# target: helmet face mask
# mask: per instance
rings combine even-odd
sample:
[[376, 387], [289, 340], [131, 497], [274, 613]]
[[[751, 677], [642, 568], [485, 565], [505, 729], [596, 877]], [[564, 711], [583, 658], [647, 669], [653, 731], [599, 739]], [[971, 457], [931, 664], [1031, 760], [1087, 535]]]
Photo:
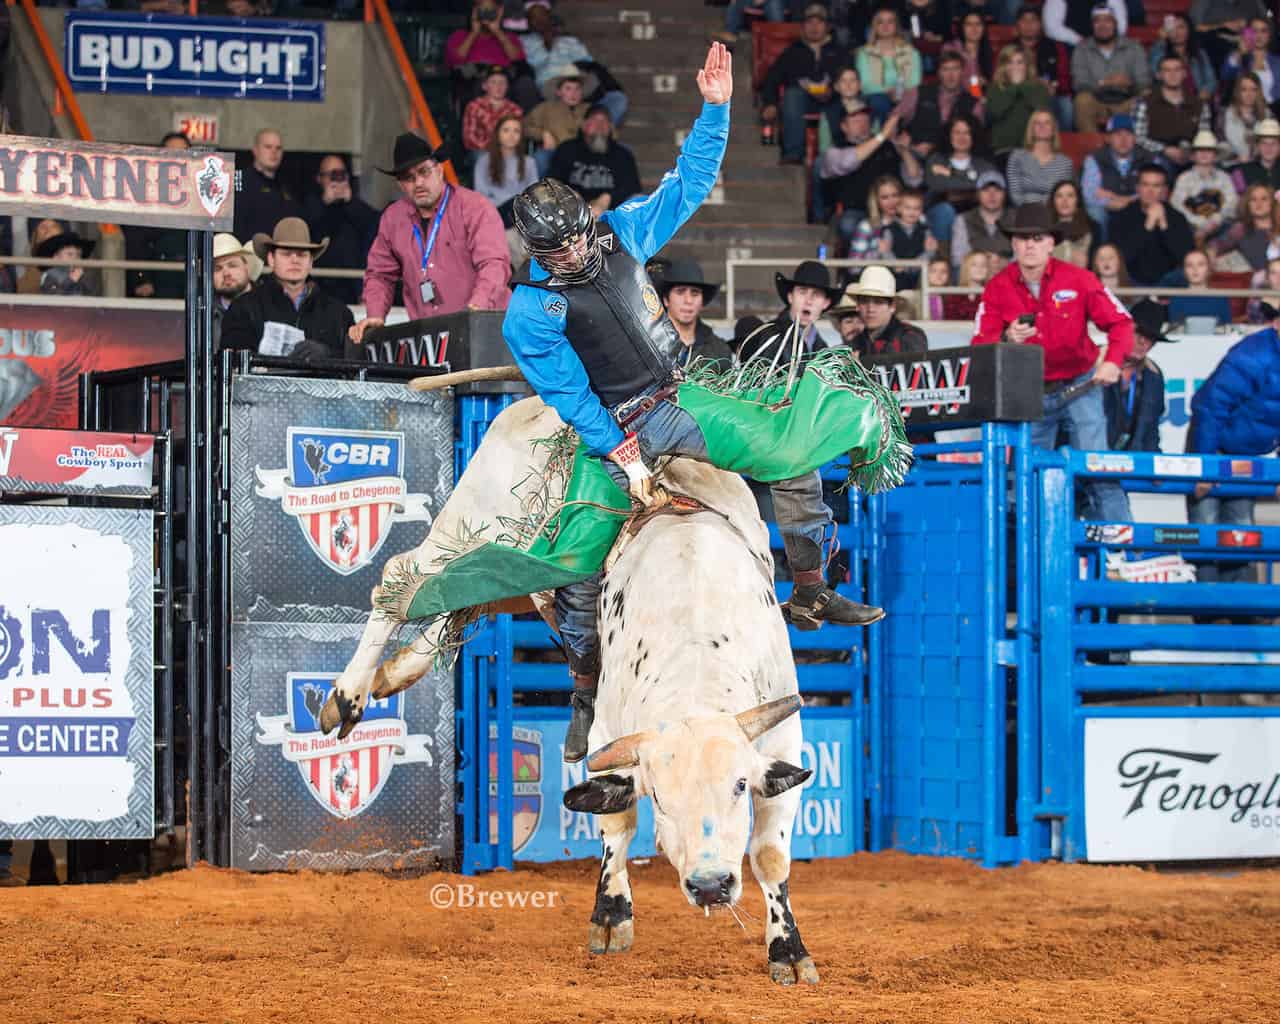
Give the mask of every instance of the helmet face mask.
[[548, 271], [570, 283], [581, 283], [591, 280], [599, 270], [602, 262], [602, 253], [597, 240], [596, 222], [588, 205], [575, 190], [553, 179], [545, 179], [536, 183], [517, 196], [513, 204], [514, 223], [528, 251]]

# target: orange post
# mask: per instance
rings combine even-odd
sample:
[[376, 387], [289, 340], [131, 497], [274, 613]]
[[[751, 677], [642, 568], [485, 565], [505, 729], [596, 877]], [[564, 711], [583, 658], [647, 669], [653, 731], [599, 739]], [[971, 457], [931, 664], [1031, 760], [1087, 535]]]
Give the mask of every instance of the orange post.
[[[382, 26], [395, 59], [409, 92], [413, 115], [422, 126], [428, 140], [433, 147], [439, 147], [443, 140], [431, 114], [397, 30], [384, 0], [366, 0], [366, 11], [372, 6]], [[458, 179], [451, 162], [445, 162], [444, 169], [446, 178], [451, 184], [458, 185]], [[32, 1], [24, 0], [24, 4]]]

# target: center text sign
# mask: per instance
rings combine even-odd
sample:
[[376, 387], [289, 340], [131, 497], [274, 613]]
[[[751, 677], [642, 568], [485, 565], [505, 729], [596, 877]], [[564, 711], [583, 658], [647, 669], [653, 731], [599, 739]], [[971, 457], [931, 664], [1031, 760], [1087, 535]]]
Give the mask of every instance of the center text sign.
[[1224, 717], [1090, 718], [1085, 724], [1085, 805], [1087, 858], [1092, 861], [1109, 861], [1265, 858], [1280, 856], [1280, 717], [1228, 716]]
[[122, 92], [263, 99], [323, 101], [324, 95], [325, 36], [323, 23], [269, 22], [210, 17], [190, 18], [124, 14], [108, 16], [70, 12], [65, 17], [64, 41], [65, 69], [72, 86], [79, 91]]
[[231, 154], [0, 135], [0, 213], [82, 220], [87, 209], [97, 221], [200, 230], [231, 230], [233, 219], [234, 160]]

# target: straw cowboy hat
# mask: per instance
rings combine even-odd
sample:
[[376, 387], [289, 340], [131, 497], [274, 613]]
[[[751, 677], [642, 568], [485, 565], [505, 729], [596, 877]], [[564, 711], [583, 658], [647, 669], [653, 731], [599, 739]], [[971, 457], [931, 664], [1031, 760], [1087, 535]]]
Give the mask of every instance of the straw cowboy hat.
[[656, 289], [664, 300], [672, 288], [680, 285], [701, 288], [704, 304], [709, 304], [713, 301], [720, 287], [719, 283], [710, 283], [706, 281], [700, 264], [692, 260], [677, 259], [671, 261], [659, 276]]
[[800, 263], [790, 279], [780, 272], [775, 273], [775, 286], [782, 303], [788, 302], [788, 294], [795, 286], [808, 286], [824, 291], [832, 302], [838, 301], [841, 296], [841, 288], [832, 287], [829, 272], [825, 265], [817, 261], [807, 260]]
[[846, 287], [838, 303], [827, 310], [825, 315], [833, 319], [838, 320], [845, 315], [860, 315], [856, 303], [857, 282], [850, 282]]
[[256, 282], [260, 277], [263, 267], [262, 261], [254, 251], [252, 242], [241, 244], [235, 236], [229, 233], [219, 233], [214, 236], [213, 245], [213, 257], [215, 261], [220, 257], [239, 254], [245, 258], [250, 281]]
[[1064, 224], [1058, 222], [1046, 203], [1028, 203], [1017, 208], [1001, 220], [1000, 227], [1003, 232], [1010, 237], [1023, 237], [1037, 235], [1050, 235], [1057, 242], [1061, 242]]
[[542, 89], [544, 97], [549, 100], [556, 99], [556, 93], [561, 83], [567, 80], [578, 80], [582, 83], [584, 97], [592, 95], [599, 86], [599, 78], [593, 73], [584, 71], [571, 62], [556, 67], [544, 84]]
[[405, 132], [396, 137], [393, 148], [391, 169], [376, 167], [379, 172], [394, 177], [398, 177], [407, 170], [426, 160], [434, 160], [438, 163], [444, 163], [448, 156], [447, 147], [443, 145], [434, 149], [428, 141], [415, 133]]
[[312, 243], [309, 228], [303, 219], [296, 217], [287, 217], [277, 222], [271, 236], [261, 233], [255, 234], [252, 242], [254, 251], [265, 262], [268, 252], [276, 248], [296, 249], [310, 251], [315, 259], [320, 257], [328, 247], [329, 239], [327, 236], [318, 243]]
[[871, 266], [864, 269], [857, 282], [850, 284], [846, 292], [856, 298], [876, 298], [894, 300], [900, 298], [893, 272], [883, 266]]

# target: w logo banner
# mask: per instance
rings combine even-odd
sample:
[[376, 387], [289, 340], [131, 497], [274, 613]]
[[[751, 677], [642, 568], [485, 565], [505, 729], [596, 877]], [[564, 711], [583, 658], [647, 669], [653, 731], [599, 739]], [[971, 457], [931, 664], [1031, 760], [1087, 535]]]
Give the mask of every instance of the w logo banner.
[[336, 572], [347, 576], [368, 564], [381, 547], [395, 521], [431, 522], [425, 494], [410, 495], [403, 475], [404, 434], [325, 428], [289, 427], [287, 445], [287, 469], [274, 470], [257, 469], [257, 496], [280, 500], [283, 512], [296, 518], [313, 551]]
[[396, 765], [417, 763], [433, 764], [431, 735], [410, 735], [404, 717], [404, 692], [382, 700], [370, 700], [361, 720], [344, 741], [337, 739], [336, 733], [326, 736], [320, 730], [319, 717], [337, 674], [290, 673], [287, 677], [288, 714], [279, 716], [257, 715], [258, 743], [279, 747], [285, 759], [296, 764], [309, 792], [330, 814], [342, 819], [352, 818], [367, 809], [379, 795]]

